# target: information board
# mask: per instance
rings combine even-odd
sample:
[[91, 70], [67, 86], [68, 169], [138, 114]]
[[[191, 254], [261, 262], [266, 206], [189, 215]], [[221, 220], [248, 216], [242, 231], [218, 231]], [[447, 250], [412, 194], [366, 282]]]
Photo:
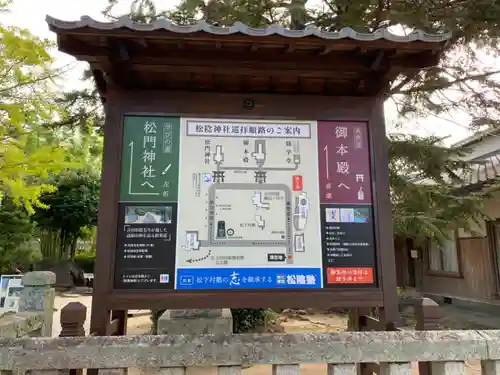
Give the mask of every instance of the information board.
[[120, 289], [173, 289], [174, 285], [176, 231], [175, 224], [177, 220], [177, 204], [169, 203], [121, 203], [119, 213], [119, 228], [115, 266], [120, 271], [115, 273], [115, 288]]
[[179, 118], [165, 117], [144, 117], [126, 116], [124, 122], [124, 128], [123, 145], [121, 165], [120, 201], [125, 202], [177, 202], [179, 166]]
[[350, 285], [357, 287], [361, 284], [375, 284], [375, 245], [372, 200], [369, 141], [367, 123], [347, 122], [339, 123], [327, 121], [319, 121], [317, 125], [318, 129], [318, 156], [322, 246], [323, 252], [323, 286], [328, 288], [341, 286], [345, 287]]
[[[130, 116], [125, 119], [122, 157], [120, 217], [115, 264], [115, 289], [223, 290], [228, 289], [288, 289], [364, 287], [376, 286], [375, 247], [370, 168], [370, 155], [367, 123], [360, 122], [235, 120]], [[157, 137], [154, 145], [151, 137]]]

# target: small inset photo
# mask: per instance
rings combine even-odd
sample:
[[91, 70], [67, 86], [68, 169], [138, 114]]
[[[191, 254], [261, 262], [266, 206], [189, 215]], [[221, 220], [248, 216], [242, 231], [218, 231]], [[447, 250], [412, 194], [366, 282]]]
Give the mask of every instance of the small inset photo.
[[126, 206], [125, 213], [125, 224], [171, 224], [172, 220], [172, 206]]
[[338, 208], [326, 208], [325, 214], [326, 218], [326, 222], [331, 223], [339, 223], [340, 221], [340, 209]]
[[364, 207], [362, 208], [355, 208], [354, 211], [354, 222], [357, 223], [368, 223], [370, 220], [370, 212], [369, 208]]
[[343, 223], [351, 223], [355, 222], [354, 209], [352, 208], [340, 208], [340, 221]]

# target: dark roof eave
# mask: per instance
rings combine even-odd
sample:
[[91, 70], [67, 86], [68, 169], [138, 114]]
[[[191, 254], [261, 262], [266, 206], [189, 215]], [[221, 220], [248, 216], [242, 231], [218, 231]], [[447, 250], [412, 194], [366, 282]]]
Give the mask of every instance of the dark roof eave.
[[473, 183], [473, 184], [464, 185], [457, 188], [457, 192], [468, 193], [477, 192], [483, 189], [500, 182], [500, 176], [499, 176], [485, 180]]

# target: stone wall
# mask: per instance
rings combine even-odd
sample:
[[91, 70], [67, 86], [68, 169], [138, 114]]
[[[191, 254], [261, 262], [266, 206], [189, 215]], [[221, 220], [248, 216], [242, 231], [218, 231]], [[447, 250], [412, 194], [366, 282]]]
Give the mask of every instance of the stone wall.
[[[483, 375], [498, 375], [495, 369], [500, 365], [500, 331], [470, 331], [410, 331], [277, 334], [128, 336], [44, 338], [0, 339], [0, 371], [25, 370], [48, 370], [74, 368], [108, 369], [114, 373], [119, 373], [119, 369], [130, 368], [161, 368], [164, 374], [183, 374], [186, 366], [216, 366], [234, 369], [231, 374], [240, 372], [242, 366], [261, 364], [272, 364], [283, 374], [299, 374], [299, 364], [318, 363], [327, 365], [329, 369], [350, 369], [347, 373], [354, 375], [354, 364], [374, 362], [380, 363], [384, 373], [410, 375], [411, 361], [433, 362], [433, 375], [446, 374], [464, 374], [464, 360], [483, 360]], [[281, 372], [284, 367], [290, 372]], [[401, 372], [392, 372], [397, 368]]]

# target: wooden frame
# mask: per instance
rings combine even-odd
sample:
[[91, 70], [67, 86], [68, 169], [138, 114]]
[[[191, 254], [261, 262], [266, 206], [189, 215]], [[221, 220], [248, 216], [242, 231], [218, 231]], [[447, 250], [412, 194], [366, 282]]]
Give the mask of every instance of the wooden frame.
[[460, 239], [458, 236], [458, 230], [453, 231], [455, 237], [457, 262], [458, 266], [458, 272], [431, 270], [430, 266], [431, 260], [430, 261], [431, 254], [430, 256], [431, 246], [431, 241], [428, 242], [426, 254], [427, 254], [426, 261], [427, 261], [426, 268], [426, 275], [429, 276], [439, 277], [458, 278], [463, 278], [463, 272], [461, 254], [461, 248]]
[[490, 220], [485, 222], [486, 227], [486, 231], [488, 239], [488, 246], [492, 256], [493, 261], [492, 264], [492, 271], [495, 277], [495, 281], [496, 295], [500, 297], [500, 271], [498, 266], [499, 262], [499, 256], [495, 250], [497, 237], [495, 230], [495, 224], [500, 223], [500, 219], [496, 219], [494, 220]]
[[[387, 152], [382, 100], [378, 98], [336, 98], [333, 106], [330, 98], [317, 98], [293, 96], [254, 95], [250, 96], [255, 102], [255, 110], [249, 111], [242, 110], [242, 102], [248, 96], [239, 94], [220, 94], [176, 92], [139, 92], [117, 90], [109, 92], [106, 107], [106, 119], [99, 224], [97, 244], [96, 276], [94, 298], [99, 301], [106, 301], [105, 310], [101, 302], [92, 305], [92, 332], [103, 332], [102, 326], [109, 317], [109, 310], [143, 309], [241, 307], [251, 308], [272, 306], [281, 307], [384, 307], [389, 315], [388, 320], [396, 319], [397, 303], [391, 216], [389, 196], [383, 193], [388, 190]], [[120, 152], [122, 144], [123, 115], [144, 113], [155, 115], [167, 114], [171, 116], [207, 116], [279, 119], [301, 119], [348, 120], [369, 121], [372, 163], [376, 240], [377, 258], [378, 288], [360, 289], [347, 288], [337, 289], [281, 291], [277, 290], [255, 291], [199, 291], [195, 292], [149, 291], [131, 291], [113, 290], [114, 251], [116, 244], [116, 232], [107, 228], [116, 228], [117, 221], [120, 169]], [[280, 301], [280, 306], [276, 306], [276, 301]]]

